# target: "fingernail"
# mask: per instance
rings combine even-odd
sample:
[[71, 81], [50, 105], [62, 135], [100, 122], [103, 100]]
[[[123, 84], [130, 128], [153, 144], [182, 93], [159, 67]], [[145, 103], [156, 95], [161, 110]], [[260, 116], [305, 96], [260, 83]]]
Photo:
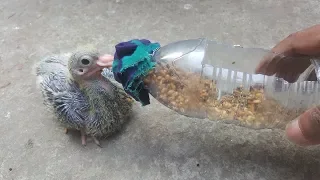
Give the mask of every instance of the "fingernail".
[[299, 125], [299, 117], [292, 121], [292, 122], [287, 125], [286, 130], [286, 135], [289, 140], [294, 143], [298, 145], [303, 146], [311, 145], [311, 143], [307, 140], [305, 139], [304, 135], [303, 135]]

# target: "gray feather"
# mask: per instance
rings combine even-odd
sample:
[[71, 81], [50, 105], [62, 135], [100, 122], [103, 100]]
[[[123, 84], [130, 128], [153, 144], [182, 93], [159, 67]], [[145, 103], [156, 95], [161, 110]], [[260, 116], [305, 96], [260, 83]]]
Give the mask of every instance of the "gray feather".
[[60, 123], [62, 123], [65, 127], [79, 130], [84, 129], [87, 134], [95, 136], [106, 136], [120, 129], [121, 125], [126, 121], [131, 112], [132, 102], [127, 99], [131, 99], [124, 91], [119, 83], [114, 80], [112, 76], [107, 76], [103, 82], [99, 81], [92, 81], [87, 87], [80, 87], [79, 84], [72, 79], [68, 69], [68, 61], [70, 54], [67, 55], [53, 56], [43, 59], [38, 65], [36, 69], [36, 74], [40, 80], [39, 82], [40, 88], [44, 98], [44, 103], [51, 109], [52, 109]]

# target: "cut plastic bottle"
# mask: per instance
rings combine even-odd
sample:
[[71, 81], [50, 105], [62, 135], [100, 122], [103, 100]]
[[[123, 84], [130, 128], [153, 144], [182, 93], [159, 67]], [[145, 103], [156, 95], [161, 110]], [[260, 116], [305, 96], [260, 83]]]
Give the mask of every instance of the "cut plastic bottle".
[[311, 72], [319, 68], [317, 59], [310, 58], [312, 64], [299, 78], [297, 82], [293, 83], [289, 83], [283, 79], [272, 76], [267, 76], [254, 73], [254, 69], [264, 57], [283, 58], [283, 56], [274, 54], [268, 50], [256, 48], [245, 48], [220, 44], [214, 41], [203, 39], [194, 39], [172, 43], [162, 47], [154, 53], [153, 60], [157, 63], [156, 67], [144, 78], [144, 82], [152, 96], [163, 104], [181, 114], [189, 117], [206, 118], [213, 120], [239, 124], [245, 126], [258, 129], [265, 128], [284, 128], [287, 123], [294, 119], [307, 109], [319, 104], [319, 84], [315, 81], [305, 81]]

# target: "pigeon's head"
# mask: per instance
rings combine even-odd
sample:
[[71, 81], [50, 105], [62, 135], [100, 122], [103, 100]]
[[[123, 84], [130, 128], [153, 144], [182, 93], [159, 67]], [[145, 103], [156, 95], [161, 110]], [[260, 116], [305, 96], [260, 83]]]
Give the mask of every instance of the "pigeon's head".
[[71, 56], [69, 62], [69, 70], [72, 76], [76, 81], [80, 80], [84, 80], [95, 79], [101, 77], [101, 73], [104, 68], [108, 68], [112, 66], [113, 59], [113, 55], [108, 55], [99, 56], [99, 54], [95, 52], [77, 52], [72, 55]]

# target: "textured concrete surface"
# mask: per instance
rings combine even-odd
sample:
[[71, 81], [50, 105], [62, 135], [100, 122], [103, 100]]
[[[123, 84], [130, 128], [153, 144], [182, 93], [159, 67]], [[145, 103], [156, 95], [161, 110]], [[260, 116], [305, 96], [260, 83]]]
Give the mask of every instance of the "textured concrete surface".
[[45, 111], [41, 98], [35, 87], [35, 78], [31, 73], [33, 64], [46, 54], [65, 52], [84, 46], [94, 46], [107, 53], [113, 52], [113, 45], [117, 42], [134, 38], [149, 38], [163, 44], [173, 41], [188, 38], [206, 37], [224, 42], [238, 44], [245, 46], [270, 47], [290, 33], [319, 22], [320, 4], [318, 0], [269, 0], [265, 1], [251, 0], [197, 0], [81, 0], [77, 1], [57, 0], [1, 0], [0, 5], [1, 18], [0, 23], [0, 96], [0, 179], [10, 180], [77, 179], [106, 179], [110, 180], [135, 179], [203, 179], [226, 180], [302, 180], [320, 179], [320, 151], [318, 147], [302, 148], [290, 144], [284, 137], [281, 131], [262, 130], [258, 131], [204, 120], [192, 119], [180, 116], [155, 102], [146, 108], [136, 105], [135, 116], [122, 133], [103, 141], [104, 148], [99, 148], [90, 142], [86, 148], [82, 147], [78, 133], [64, 134], [63, 129], [56, 124], [51, 114]]

